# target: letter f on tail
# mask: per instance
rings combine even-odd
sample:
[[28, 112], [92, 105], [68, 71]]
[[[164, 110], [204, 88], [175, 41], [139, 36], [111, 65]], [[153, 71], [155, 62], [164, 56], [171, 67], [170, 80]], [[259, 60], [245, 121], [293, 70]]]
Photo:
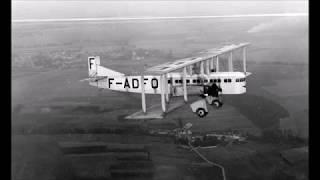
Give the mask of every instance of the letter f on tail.
[[98, 56], [91, 56], [89, 57], [88, 58], [88, 68], [89, 78], [96, 77], [104, 77], [108, 76], [109, 77], [120, 76], [124, 76], [124, 74], [110, 69], [106, 68], [102, 66], [100, 66], [100, 57]]

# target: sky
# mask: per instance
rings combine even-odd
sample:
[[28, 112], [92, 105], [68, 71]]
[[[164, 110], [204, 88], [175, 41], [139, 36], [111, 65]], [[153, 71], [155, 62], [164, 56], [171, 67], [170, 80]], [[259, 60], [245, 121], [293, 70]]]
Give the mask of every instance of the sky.
[[276, 13], [304, 13], [308, 12], [308, 2], [304, 1], [224, 1], [144, 1], [97, 1], [66, 1], [12, 1], [12, 20], [23, 19], [73, 18], [83, 18], [128, 17], [159, 16], [216, 16], [238, 14], [253, 14]]

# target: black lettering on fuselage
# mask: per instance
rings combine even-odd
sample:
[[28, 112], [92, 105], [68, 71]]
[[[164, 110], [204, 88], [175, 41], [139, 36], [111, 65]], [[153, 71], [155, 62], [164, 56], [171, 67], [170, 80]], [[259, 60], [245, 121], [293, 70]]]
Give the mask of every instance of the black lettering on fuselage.
[[139, 80], [135, 78], [132, 78], [132, 87], [136, 89], [137, 88], [139, 88]]
[[109, 83], [109, 89], [112, 83], [111, 80], [114, 80], [114, 78], [109, 78], [108, 81], [109, 81], [108, 85]]
[[91, 69], [91, 67], [94, 63], [91, 62], [95, 59], [94, 58], [90, 58], [89, 61], [89, 69]]
[[154, 78], [151, 80], [151, 85], [153, 89], [154, 87], [154, 89], [158, 88], [158, 79]]
[[127, 78], [126, 78], [124, 86], [125, 89], [127, 87], [130, 88], [130, 86]]

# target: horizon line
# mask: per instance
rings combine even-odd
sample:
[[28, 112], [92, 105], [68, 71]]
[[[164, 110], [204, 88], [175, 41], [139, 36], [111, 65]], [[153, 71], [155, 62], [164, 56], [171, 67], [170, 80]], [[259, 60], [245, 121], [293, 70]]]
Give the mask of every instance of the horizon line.
[[90, 18], [67, 18], [49, 19], [18, 19], [12, 20], [12, 23], [20, 23], [49, 22], [73, 22], [94, 21], [121, 21], [142, 20], [160, 20], [191, 19], [200, 19], [221, 18], [233, 18], [254, 17], [291, 17], [304, 16], [308, 16], [308, 13], [273, 13], [269, 14], [245, 14], [227, 15], [223, 15], [201, 16], [158, 16], [136, 17], [112, 17]]

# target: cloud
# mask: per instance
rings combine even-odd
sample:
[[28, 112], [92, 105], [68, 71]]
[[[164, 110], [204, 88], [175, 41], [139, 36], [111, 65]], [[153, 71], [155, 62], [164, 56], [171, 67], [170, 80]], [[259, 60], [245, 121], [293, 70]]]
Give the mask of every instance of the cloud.
[[286, 29], [295, 28], [301, 25], [305, 20], [305, 18], [297, 17], [285, 17], [281, 18], [278, 18], [268, 22], [261, 23], [251, 28], [246, 32], [251, 33], [256, 33], [268, 31], [276, 31]]

